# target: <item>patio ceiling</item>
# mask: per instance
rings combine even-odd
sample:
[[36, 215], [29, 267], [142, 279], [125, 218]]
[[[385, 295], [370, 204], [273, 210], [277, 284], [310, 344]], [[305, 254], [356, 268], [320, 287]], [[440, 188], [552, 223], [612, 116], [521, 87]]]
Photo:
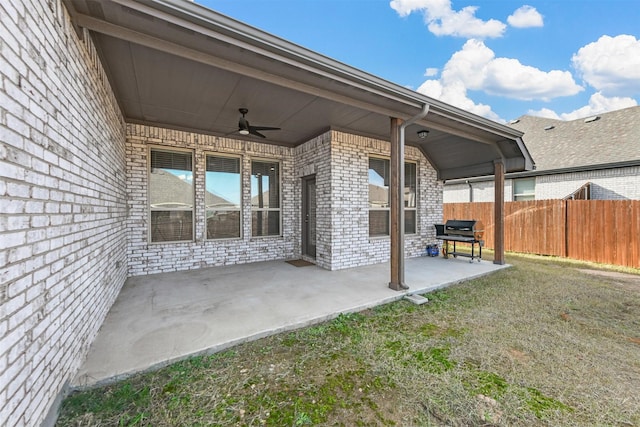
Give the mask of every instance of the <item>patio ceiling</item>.
[[[430, 106], [428, 115], [406, 129], [406, 144], [418, 147], [438, 171], [441, 180], [494, 174], [494, 160], [505, 159], [506, 172], [530, 170], [533, 164], [518, 131], [440, 102], [341, 63], [184, 0], [65, 0], [75, 25], [90, 31], [125, 119], [129, 122], [257, 141], [294, 147], [330, 129], [390, 141], [390, 116], [406, 120], [418, 114], [426, 103]], [[247, 119], [255, 126], [276, 126], [283, 130], [265, 132], [267, 139], [238, 135], [237, 130], [240, 107], [249, 108]], [[426, 139], [419, 139], [416, 132], [422, 129], [431, 131]]]

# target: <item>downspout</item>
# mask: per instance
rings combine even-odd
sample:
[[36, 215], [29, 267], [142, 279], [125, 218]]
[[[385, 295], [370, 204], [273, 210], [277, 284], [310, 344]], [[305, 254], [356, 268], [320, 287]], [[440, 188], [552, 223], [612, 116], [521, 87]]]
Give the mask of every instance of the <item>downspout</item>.
[[[399, 157], [398, 162], [401, 168], [399, 180], [399, 187], [397, 191], [402, 192], [401, 202], [397, 208], [398, 216], [399, 214], [398, 222], [399, 226], [397, 242], [398, 246], [395, 256], [398, 256], [398, 278], [393, 277], [389, 286], [393, 288], [398, 287], [401, 289], [408, 289], [408, 287], [404, 282], [405, 265], [404, 260], [404, 231], [405, 227], [404, 208], [404, 188], [405, 184], [404, 179], [404, 173], [405, 129], [417, 121], [425, 117], [429, 111], [430, 105], [425, 103], [420, 113], [404, 122], [400, 125], [399, 140]], [[393, 282], [397, 279], [397, 283]], [[394, 255], [392, 251], [392, 256]]]
[[474, 202], [473, 187], [472, 183], [468, 180], [466, 180], [466, 184], [468, 185], [469, 189], [469, 202], [472, 203]]

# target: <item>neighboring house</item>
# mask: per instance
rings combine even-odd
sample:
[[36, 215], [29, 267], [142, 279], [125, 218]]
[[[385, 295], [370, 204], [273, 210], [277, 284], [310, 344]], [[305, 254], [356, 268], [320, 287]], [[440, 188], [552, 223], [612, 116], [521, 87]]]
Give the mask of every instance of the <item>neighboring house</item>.
[[[418, 256], [434, 236], [433, 224], [442, 220], [442, 180], [532, 169], [532, 163], [518, 131], [448, 105], [363, 72], [183, 0], [58, 0], [38, 1], [10, 0], [0, 3], [0, 242], [0, 425], [29, 426], [51, 423], [66, 386], [75, 374], [127, 277], [138, 275], [260, 261], [306, 258], [327, 269], [340, 269], [391, 260], [391, 285], [402, 285], [404, 256]], [[283, 129], [264, 131], [268, 138], [256, 137], [247, 122]], [[243, 120], [238, 109], [250, 109]]]
[[[524, 133], [523, 139], [536, 165], [536, 170], [507, 174], [505, 181], [505, 201], [555, 199], [640, 199], [640, 105], [571, 121], [565, 121], [529, 116], [524, 116], [511, 122], [510, 126]], [[493, 181], [490, 176], [446, 181], [444, 188], [444, 202], [484, 202], [493, 201]]]

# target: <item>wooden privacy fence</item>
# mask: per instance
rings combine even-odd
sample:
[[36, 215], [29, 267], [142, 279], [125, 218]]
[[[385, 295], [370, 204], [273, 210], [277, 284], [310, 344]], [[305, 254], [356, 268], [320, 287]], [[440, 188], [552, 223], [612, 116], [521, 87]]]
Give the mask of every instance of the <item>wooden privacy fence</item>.
[[[504, 211], [505, 239], [504, 244], [507, 251], [559, 256], [588, 261], [640, 268], [640, 200], [540, 200], [536, 201], [506, 202]], [[453, 219], [470, 219], [481, 220], [485, 226], [485, 247], [494, 248], [494, 210], [493, 203], [446, 203], [444, 207], [444, 220]]]

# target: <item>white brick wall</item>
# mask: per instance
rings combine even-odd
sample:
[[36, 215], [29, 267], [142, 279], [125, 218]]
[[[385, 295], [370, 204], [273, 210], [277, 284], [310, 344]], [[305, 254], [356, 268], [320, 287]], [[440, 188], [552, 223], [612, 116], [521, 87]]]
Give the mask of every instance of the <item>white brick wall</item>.
[[[294, 178], [294, 162], [292, 149], [278, 146], [131, 124], [127, 128], [127, 161], [128, 203], [129, 217], [127, 223], [129, 275], [133, 276], [206, 267], [281, 259], [291, 259], [299, 256], [299, 210], [298, 179]], [[175, 243], [149, 243], [148, 234], [149, 217], [147, 192], [148, 172], [148, 158], [150, 147], [176, 147], [189, 149], [194, 153], [195, 229], [195, 241]], [[205, 155], [214, 152], [240, 155], [242, 159], [242, 239], [205, 240], [205, 208], [204, 203]], [[251, 211], [251, 199], [250, 178], [251, 162], [253, 158], [278, 160], [281, 166], [282, 222], [282, 237], [252, 237], [250, 225]]]
[[625, 199], [640, 200], [640, 167], [629, 167], [627, 168], [608, 169], [604, 170], [570, 173], [555, 175], [541, 176], [536, 178], [536, 199], [550, 199], [563, 198], [572, 193], [587, 182], [591, 182], [592, 199], [610, 200], [621, 199]]
[[[389, 143], [334, 131], [326, 133], [293, 149], [264, 144], [136, 125], [127, 125], [127, 170], [129, 211], [130, 215], [127, 223], [129, 274], [136, 275], [269, 260], [298, 258], [301, 254], [301, 177], [316, 175], [317, 201], [317, 243], [316, 264], [322, 267], [333, 270], [381, 262], [389, 259], [389, 238], [369, 238], [368, 231], [368, 159], [371, 154], [389, 156]], [[195, 238], [194, 242], [168, 243], [148, 243], [147, 157], [151, 146], [187, 148], [194, 151], [195, 215]], [[204, 183], [204, 161], [206, 152], [214, 152], [241, 155], [243, 167], [243, 237], [239, 239], [221, 240], [205, 240]], [[282, 211], [283, 219], [282, 236], [252, 238], [250, 226], [250, 162], [252, 158], [266, 158], [280, 161], [282, 166]], [[435, 243], [433, 223], [442, 221], [442, 184], [436, 180], [436, 172], [416, 149], [408, 147], [405, 158], [418, 163], [418, 234], [406, 236], [406, 256], [419, 256], [427, 243]]]
[[331, 132], [327, 132], [308, 142], [299, 146], [294, 149], [295, 169], [295, 175], [297, 202], [295, 210], [298, 214], [293, 224], [295, 239], [296, 256], [300, 256], [301, 240], [301, 216], [302, 208], [301, 204], [302, 186], [301, 178], [307, 176], [315, 174], [316, 182], [316, 264], [324, 269], [331, 269], [332, 263], [331, 255], [332, 251], [331, 246], [332, 242], [331, 225]]
[[[462, 203], [470, 201], [470, 192], [469, 185], [465, 183], [452, 185], [450, 184], [444, 185], [444, 203]], [[495, 197], [493, 181], [484, 181], [482, 182], [475, 182], [471, 183], [473, 190], [473, 202], [493, 202]], [[505, 180], [505, 201], [510, 201], [512, 197], [511, 180]]]
[[[390, 143], [338, 132], [332, 132], [331, 157], [331, 170], [332, 256], [331, 268], [335, 270], [386, 261], [390, 256], [390, 241], [388, 237], [378, 238], [369, 238], [368, 213], [368, 159], [370, 155], [390, 157]], [[419, 256], [424, 251], [426, 244], [436, 243], [434, 224], [442, 221], [442, 184], [436, 179], [436, 172], [416, 148], [406, 147], [405, 160], [417, 162], [419, 196], [417, 202], [418, 229], [416, 235], [405, 235], [405, 254], [409, 257]]]
[[66, 10], [59, 0], [8, 0], [0, 3], [0, 239], [0, 418], [2, 426], [40, 425], [56, 398], [79, 366], [126, 277], [124, 126], [118, 108], [88, 36], [82, 42], [71, 27]]
[[[546, 175], [536, 177], [535, 196], [536, 200], [553, 199], [561, 199], [569, 195], [588, 182], [592, 182], [592, 199], [604, 200], [627, 199], [640, 200], [640, 167], [620, 168]], [[469, 202], [469, 189], [467, 184], [444, 185], [444, 203]], [[493, 181], [484, 181], [472, 183], [474, 190], [474, 202], [494, 202]], [[505, 179], [505, 201], [513, 201], [512, 179]]]

